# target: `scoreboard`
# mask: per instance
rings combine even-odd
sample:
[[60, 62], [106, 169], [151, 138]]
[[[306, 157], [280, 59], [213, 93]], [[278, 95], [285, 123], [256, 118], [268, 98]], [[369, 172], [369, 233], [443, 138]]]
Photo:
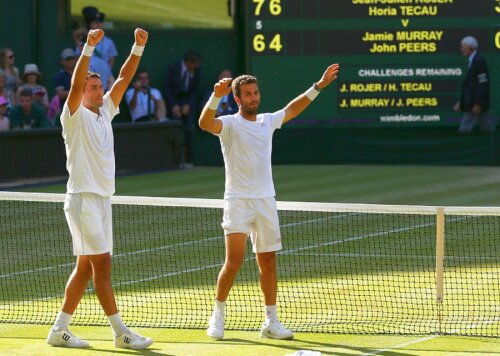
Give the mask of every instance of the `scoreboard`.
[[244, 0], [244, 37], [246, 72], [258, 77], [261, 94], [261, 111], [276, 111], [319, 79], [327, 66], [332, 63], [340, 63], [341, 72], [338, 81], [327, 88], [305, 112], [295, 119], [294, 123], [363, 127], [404, 126], [446, 126], [457, 125], [462, 115], [452, 110], [459, 97], [461, 83], [467, 68], [467, 60], [460, 52], [460, 39], [470, 35], [478, 40], [480, 53], [485, 57], [489, 66], [492, 104], [491, 113], [499, 115], [500, 107], [495, 97], [500, 98], [500, 0]]

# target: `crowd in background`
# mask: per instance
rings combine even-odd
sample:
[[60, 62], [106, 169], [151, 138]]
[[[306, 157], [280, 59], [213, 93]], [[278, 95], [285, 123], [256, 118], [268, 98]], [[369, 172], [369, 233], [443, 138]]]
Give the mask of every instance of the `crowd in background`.
[[[60, 54], [61, 70], [45, 78], [45, 83], [52, 83], [50, 90], [41, 84], [42, 74], [36, 63], [26, 63], [21, 72], [16, 65], [16, 55], [11, 48], [0, 48], [0, 131], [60, 126], [59, 117], [71, 86], [71, 77], [89, 29], [102, 29], [105, 15], [95, 7], [86, 7], [82, 10], [85, 26], [75, 28], [73, 32], [74, 48], [64, 48]], [[135, 80], [126, 94], [126, 102], [131, 122], [181, 120], [187, 134], [186, 139], [189, 146], [189, 131], [193, 131], [199, 111], [209, 97], [200, 91], [200, 75], [201, 55], [192, 49], [185, 53], [183, 58], [170, 64], [167, 69], [167, 74], [162, 88], [158, 89], [150, 87], [150, 72], [144, 68], [137, 72]], [[96, 48], [90, 62], [90, 70], [100, 75], [105, 91], [110, 89], [114, 82], [113, 68], [118, 52], [113, 40], [107, 34]], [[238, 111], [233, 97], [222, 100], [218, 113], [223, 114]], [[218, 76], [232, 76], [231, 70], [225, 70]], [[211, 93], [211, 88], [206, 92]]]
[[[81, 10], [86, 26], [75, 26], [72, 33], [75, 44], [74, 48], [64, 48], [60, 54], [61, 70], [45, 78], [45, 83], [52, 83], [52, 89], [41, 85], [43, 75], [36, 63], [26, 63], [21, 72], [16, 65], [16, 55], [11, 48], [0, 48], [0, 131], [55, 127], [61, 127], [59, 118], [71, 86], [71, 78], [78, 58], [86, 41], [88, 31], [92, 29], [103, 29], [105, 15], [95, 7], [89, 6]], [[206, 93], [200, 92], [200, 69], [202, 58], [198, 51], [188, 50], [183, 58], [170, 63], [167, 68], [167, 74], [161, 89], [150, 86], [150, 72], [145, 68], [139, 69], [130, 88], [126, 93], [126, 114], [132, 123], [151, 121], [159, 122], [173, 120], [181, 121], [184, 132], [184, 163], [188, 168], [193, 163], [193, 131], [196, 126], [197, 117], [213, 89], [208, 87]], [[90, 61], [89, 70], [99, 74], [105, 91], [109, 90], [115, 81], [113, 69], [118, 53], [114, 41], [107, 34], [96, 47]], [[239, 111], [232, 94], [222, 100], [217, 112], [218, 115], [229, 114]], [[231, 71], [227, 69], [213, 77], [232, 77]]]

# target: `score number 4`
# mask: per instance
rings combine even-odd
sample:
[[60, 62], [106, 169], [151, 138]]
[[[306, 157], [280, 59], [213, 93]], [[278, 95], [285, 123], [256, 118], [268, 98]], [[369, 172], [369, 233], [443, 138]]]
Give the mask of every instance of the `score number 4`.
[[[266, 39], [264, 35], [262, 34], [256, 34], [253, 39], [253, 47], [256, 52], [263, 52], [266, 48]], [[281, 36], [278, 32], [278, 34], [275, 34], [269, 44], [269, 49], [273, 50], [276, 52], [280, 52], [283, 46], [282, 47], [281, 40]]]
[[[282, 11], [281, 0], [269, 0], [269, 11], [271, 15], [276, 16], [280, 15]], [[260, 16], [262, 8], [266, 1], [267, 0], [252, 0], [256, 5], [254, 15], [256, 16]]]

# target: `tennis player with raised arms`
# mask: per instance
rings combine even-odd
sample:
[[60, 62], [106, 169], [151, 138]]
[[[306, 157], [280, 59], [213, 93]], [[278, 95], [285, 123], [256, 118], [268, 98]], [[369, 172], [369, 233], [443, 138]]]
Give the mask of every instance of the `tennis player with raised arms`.
[[104, 95], [102, 81], [97, 73], [88, 72], [90, 58], [95, 47], [104, 38], [104, 31], [98, 29], [89, 31], [86, 43], [76, 65], [72, 78], [70, 91], [61, 115], [62, 133], [65, 143], [69, 176], [64, 209], [66, 218], [72, 237], [74, 255], [76, 256], [76, 266], [67, 283], [62, 307], [46, 341], [53, 346], [78, 347], [87, 347], [89, 343], [77, 337], [68, 330], [70, 321], [86, 289], [89, 281], [92, 277], [95, 292], [113, 330], [115, 347], [133, 349], [145, 349], [154, 342], [149, 338], [143, 337], [128, 329], [122, 320], [117, 307], [111, 283], [112, 252], [113, 248], [111, 198], [115, 191], [115, 165], [113, 132], [111, 123], [113, 118], [119, 111], [118, 106], [137, 69], [149, 34], [138, 27], [134, 33], [135, 41], [130, 54], [120, 70], [119, 77], [109, 92]]
[[[264, 295], [265, 309], [265, 320], [259, 336], [266, 338], [281, 339], [293, 339], [293, 332], [284, 327], [278, 319], [276, 303], [277, 294], [276, 252], [282, 248], [280, 231], [271, 166], [272, 137], [275, 130], [298, 115], [308, 107], [321, 91], [337, 78], [339, 70], [339, 64], [333, 64], [326, 69], [320, 80], [293, 100], [284, 109], [271, 113], [257, 114], [261, 98], [256, 77], [249, 75], [243, 75], [234, 79], [228, 78], [222, 79], [214, 85], [214, 92], [203, 109], [199, 121], [199, 127], [219, 137], [225, 165], [225, 182], [223, 226], [225, 236], [226, 258], [218, 277], [217, 283], [215, 307], [209, 322], [207, 335], [216, 339], [222, 339], [224, 335], [225, 302], [244, 259], [248, 235], [250, 235], [259, 270], [260, 285]], [[216, 109], [222, 97], [227, 95], [232, 91], [239, 108], [237, 114], [215, 118]]]

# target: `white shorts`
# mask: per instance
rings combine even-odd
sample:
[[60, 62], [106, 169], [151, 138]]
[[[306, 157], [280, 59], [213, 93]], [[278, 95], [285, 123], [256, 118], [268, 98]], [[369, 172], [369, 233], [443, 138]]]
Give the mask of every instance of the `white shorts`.
[[259, 253], [277, 251], [282, 249], [280, 229], [276, 202], [273, 196], [268, 198], [253, 199], [241, 198], [232, 198], [224, 200], [224, 213], [222, 225], [225, 235], [236, 233], [243, 233], [251, 236], [254, 253]]
[[111, 201], [110, 197], [103, 197], [97, 194], [91, 193], [79, 193], [77, 194], [67, 194], [65, 199], [64, 210], [67, 222], [72, 236], [73, 248], [73, 252], [75, 256], [82, 255], [96, 255], [108, 252], [112, 254], [113, 245], [112, 226], [112, 216]]

